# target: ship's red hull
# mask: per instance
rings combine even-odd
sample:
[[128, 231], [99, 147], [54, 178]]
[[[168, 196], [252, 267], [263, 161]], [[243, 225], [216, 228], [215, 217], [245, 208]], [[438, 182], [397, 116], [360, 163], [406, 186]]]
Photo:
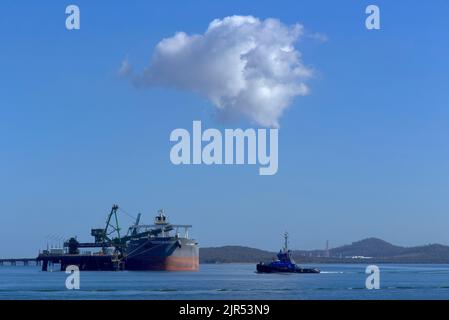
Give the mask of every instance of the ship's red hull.
[[165, 271], [197, 271], [199, 268], [199, 250], [195, 241], [183, 238], [165, 238], [147, 239], [143, 238], [131, 242], [127, 250], [128, 254], [125, 260], [125, 270], [142, 270]]
[[189, 257], [179, 257], [175, 256], [163, 257], [158, 257], [154, 256], [145, 260], [135, 261], [131, 260], [125, 262], [126, 270], [137, 270], [160, 271], [199, 271], [199, 256]]

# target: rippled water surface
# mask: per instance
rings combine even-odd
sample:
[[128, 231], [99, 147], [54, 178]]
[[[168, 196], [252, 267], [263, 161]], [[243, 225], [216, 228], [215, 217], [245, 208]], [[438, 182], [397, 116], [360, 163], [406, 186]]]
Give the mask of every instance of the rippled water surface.
[[45, 272], [34, 266], [0, 266], [0, 299], [411, 299], [449, 299], [449, 265], [379, 265], [381, 271], [380, 280], [381, 290], [365, 290], [365, 269], [367, 265], [347, 265], [337, 264], [315, 265], [322, 270], [322, 274], [258, 274], [254, 272], [255, 266], [251, 264], [219, 264], [217, 265], [201, 265], [200, 272], [81, 272], [80, 290], [67, 290], [65, 286], [67, 274], [59, 271]]

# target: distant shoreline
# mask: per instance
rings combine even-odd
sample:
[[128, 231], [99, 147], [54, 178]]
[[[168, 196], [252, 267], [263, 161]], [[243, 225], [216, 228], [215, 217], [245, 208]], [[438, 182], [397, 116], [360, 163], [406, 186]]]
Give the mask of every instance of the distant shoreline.
[[[405, 247], [397, 246], [377, 238], [369, 238], [336, 248], [320, 250], [292, 250], [292, 255], [295, 261], [299, 264], [370, 264], [374, 263], [381, 264], [449, 264], [449, 246], [438, 244], [434, 244], [412, 247]], [[210, 264], [219, 263], [257, 263], [261, 261], [270, 261], [276, 257], [276, 252], [272, 252], [264, 250], [242, 246], [222, 246], [220, 247], [210, 247], [200, 248], [200, 263], [206, 263]]]
[[[351, 244], [334, 248], [319, 250], [292, 250], [292, 257], [299, 265], [304, 264], [449, 264], [449, 246], [438, 244], [433, 244], [411, 247], [405, 247], [397, 246], [377, 238], [368, 238]], [[206, 247], [200, 248], [200, 252], [199, 256], [201, 264], [217, 264], [242, 263], [255, 264], [262, 261], [270, 261], [276, 258], [276, 252], [242, 246], [234, 246]], [[18, 259], [10, 258], [0, 260], [8, 264], [7, 260], [28, 260], [25, 258]]]
[[[367, 262], [369, 261], [361, 262], [363, 261], [357, 262], [317, 262], [313, 263], [309, 262], [305, 263], [305, 262], [296, 261], [297, 264], [302, 265], [327, 265], [331, 264], [340, 265], [370, 265], [368, 264], [400, 265], [449, 265], [449, 261], [447, 262], [397, 262], [373, 261]], [[246, 265], [254, 265], [258, 263], [258, 262], [200, 262], [200, 265], [231, 265], [235, 264]]]

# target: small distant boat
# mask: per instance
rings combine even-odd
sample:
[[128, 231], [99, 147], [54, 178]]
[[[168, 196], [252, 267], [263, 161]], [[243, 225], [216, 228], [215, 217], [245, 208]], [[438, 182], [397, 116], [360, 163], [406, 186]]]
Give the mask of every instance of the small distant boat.
[[320, 273], [320, 270], [315, 268], [301, 268], [296, 264], [291, 256], [291, 252], [288, 248], [288, 233], [285, 233], [284, 236], [285, 243], [284, 244], [284, 248], [280, 250], [278, 254], [277, 253], [278, 260], [273, 261], [269, 263], [260, 262], [256, 266], [257, 272], [260, 273]]

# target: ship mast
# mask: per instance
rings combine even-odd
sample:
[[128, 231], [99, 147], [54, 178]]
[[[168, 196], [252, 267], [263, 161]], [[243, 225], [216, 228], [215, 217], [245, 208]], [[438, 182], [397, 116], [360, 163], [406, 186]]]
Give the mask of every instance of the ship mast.
[[287, 252], [288, 250], [288, 232], [285, 232], [284, 235], [284, 252]]

